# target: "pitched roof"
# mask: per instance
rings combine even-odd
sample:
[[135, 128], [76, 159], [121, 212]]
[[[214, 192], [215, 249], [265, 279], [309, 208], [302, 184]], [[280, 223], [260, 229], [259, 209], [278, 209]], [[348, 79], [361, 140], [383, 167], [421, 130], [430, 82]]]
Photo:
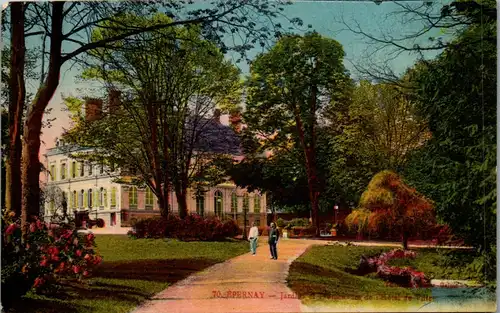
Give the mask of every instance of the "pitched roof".
[[[198, 138], [194, 143], [194, 150], [200, 152], [205, 152], [236, 155], [242, 155], [242, 150], [240, 146], [240, 140], [234, 130], [229, 126], [221, 124], [218, 120], [203, 118], [195, 121], [191, 120], [186, 124], [192, 127], [188, 129], [195, 130], [190, 133], [198, 134]], [[188, 136], [189, 141], [192, 136]]]

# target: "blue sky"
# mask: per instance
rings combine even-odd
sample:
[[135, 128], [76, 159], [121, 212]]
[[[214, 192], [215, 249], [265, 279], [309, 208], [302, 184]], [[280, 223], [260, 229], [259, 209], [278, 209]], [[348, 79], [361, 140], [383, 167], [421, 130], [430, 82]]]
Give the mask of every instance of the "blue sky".
[[[311, 30], [315, 30], [321, 34], [335, 39], [343, 45], [346, 54], [345, 65], [355, 77], [355, 71], [352, 64], [363, 64], [367, 62], [366, 53], [372, 51], [375, 47], [366, 43], [365, 39], [346, 30], [341, 22], [341, 18], [351, 25], [359, 24], [360, 28], [377, 36], [384, 34], [396, 37], [421, 29], [422, 25], [417, 23], [408, 23], [392, 13], [399, 8], [396, 4], [387, 2], [378, 5], [370, 1], [365, 2], [359, 1], [304, 1], [295, 3], [286, 7], [284, 13], [289, 18], [298, 17], [302, 19], [304, 23], [303, 29], [308, 30], [306, 26], [311, 23]], [[77, 95], [88, 94], [92, 88], [100, 87], [96, 85], [92, 86], [77, 80], [80, 69], [69, 62], [62, 68], [60, 84], [48, 107], [53, 110], [48, 118], [56, 118], [50, 129], [44, 129], [42, 139], [42, 150], [53, 147], [55, 138], [60, 135], [64, 127], [68, 127], [69, 119], [66, 112], [62, 111], [63, 105], [61, 95]], [[390, 63], [394, 72], [401, 73], [416, 61], [416, 55], [406, 54], [401, 54]], [[386, 49], [374, 55], [370, 60], [378, 62], [382, 62], [387, 59], [390, 51]], [[245, 75], [248, 71], [248, 64], [244, 63], [237, 64]], [[27, 43], [27, 47], [40, 45], [40, 40], [35, 39]], [[251, 58], [261, 51], [260, 47], [252, 50], [248, 54]], [[287, 20], [283, 18], [279, 20], [283, 25], [287, 25]], [[74, 48], [70, 44], [62, 48], [65, 50]], [[295, 32], [301, 33], [303, 31], [295, 30]]]

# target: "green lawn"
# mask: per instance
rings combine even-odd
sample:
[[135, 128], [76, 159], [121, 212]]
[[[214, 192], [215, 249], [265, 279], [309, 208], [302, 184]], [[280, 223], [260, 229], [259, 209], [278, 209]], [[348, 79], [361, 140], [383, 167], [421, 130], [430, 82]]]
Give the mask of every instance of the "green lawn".
[[[372, 256], [391, 250], [390, 248], [349, 246], [345, 247], [337, 246], [314, 246], [291, 264], [288, 280], [289, 287], [306, 303], [321, 301], [329, 298], [358, 299], [363, 297], [373, 299], [384, 298], [388, 296], [421, 298], [431, 296], [431, 291], [426, 288], [417, 289], [407, 288], [391, 285], [376, 277], [374, 273], [364, 276], [357, 276], [349, 271], [357, 268], [361, 255]], [[448, 266], [444, 266], [444, 258], [451, 259], [435, 249], [417, 250], [418, 257], [414, 260], [404, 260], [404, 266], [411, 266], [428, 274], [431, 278], [468, 279], [470, 275], [461, 270], [465, 268], [469, 258], [464, 259], [460, 264], [455, 262], [451, 277], [447, 276]], [[468, 252], [456, 251], [454, 253], [462, 256]]]
[[164, 289], [171, 284], [210, 266], [247, 252], [248, 248], [247, 242], [238, 241], [224, 242], [180, 242], [175, 240], [145, 239], [133, 240], [124, 235], [97, 235], [96, 240], [98, 250], [103, 257], [103, 263], [95, 270], [93, 278], [89, 280], [89, 286], [73, 285], [64, 287], [57, 295], [51, 297], [29, 294], [16, 305], [14, 312], [104, 312], [108, 313], [121, 312], [128, 312], [152, 295]]

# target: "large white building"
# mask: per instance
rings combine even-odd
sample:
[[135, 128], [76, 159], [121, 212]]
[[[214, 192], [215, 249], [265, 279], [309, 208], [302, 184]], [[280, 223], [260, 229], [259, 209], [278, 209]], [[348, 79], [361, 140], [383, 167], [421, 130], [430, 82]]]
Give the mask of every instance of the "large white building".
[[[68, 215], [76, 211], [83, 211], [88, 210], [91, 219], [102, 218], [105, 223], [105, 227], [129, 226], [132, 219], [139, 219], [159, 215], [159, 207], [156, 197], [149, 188], [139, 188], [135, 186], [115, 182], [121, 175], [120, 169], [107, 167], [99, 164], [84, 164], [68, 157], [68, 149], [61, 141], [57, 141], [56, 145], [53, 149], [48, 149], [45, 155], [45, 165], [48, 171], [46, 186], [47, 193], [45, 209], [45, 217], [47, 221], [56, 214], [61, 214], [61, 206], [57, 199], [67, 198]], [[203, 216], [215, 215], [221, 217], [231, 217], [237, 220], [239, 225], [243, 225], [245, 218], [245, 208], [247, 225], [254, 221], [259, 225], [266, 225], [267, 207], [266, 195], [256, 192], [250, 193], [231, 183], [224, 183], [211, 188], [202, 196], [195, 197], [194, 193], [190, 191], [188, 198], [188, 213], [195, 212]], [[178, 213], [178, 206], [173, 190], [169, 198], [171, 212]], [[230, 126], [221, 124], [220, 120], [213, 124], [225, 131], [233, 131]], [[83, 148], [77, 152], [85, 152]], [[58, 197], [50, 196], [58, 193]]]

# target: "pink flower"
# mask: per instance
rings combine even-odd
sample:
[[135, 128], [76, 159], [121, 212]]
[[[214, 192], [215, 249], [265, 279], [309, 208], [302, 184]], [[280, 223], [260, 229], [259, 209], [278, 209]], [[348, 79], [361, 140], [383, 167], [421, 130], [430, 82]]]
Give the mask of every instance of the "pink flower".
[[96, 256], [94, 260], [94, 264], [97, 265], [101, 263], [102, 259], [102, 257], [100, 256]]
[[43, 278], [39, 277], [37, 277], [34, 282], [34, 285], [33, 285], [35, 288], [40, 286], [44, 284], [45, 280]]
[[45, 267], [49, 264], [48, 263], [47, 259], [43, 258], [41, 262], [40, 260], [40, 266]]
[[72, 265], [74, 266], [72, 268], [74, 273], [77, 274], [80, 272], [80, 266], [76, 265]]
[[49, 230], [48, 232], [48, 236], [53, 237], [54, 237], [54, 233], [53, 230]]
[[75, 254], [79, 257], [82, 255], [82, 251], [80, 250], [76, 250]]
[[61, 236], [61, 237], [65, 239], [69, 239], [72, 236], [73, 232], [71, 230], [67, 229], [66, 229]]
[[86, 270], [83, 272], [83, 276], [88, 276], [89, 274], [87, 270]]
[[40, 220], [37, 220], [36, 223], [37, 228], [40, 230], [42, 230], [44, 225], [43, 224]]
[[93, 241], [95, 237], [94, 234], [90, 233], [86, 236], [86, 238], [88, 242], [92, 242]]
[[77, 246], [79, 241], [78, 242], [78, 238], [76, 238], [73, 240], [73, 244], [76, 246]]
[[9, 235], [11, 234], [16, 230], [17, 226], [16, 224], [10, 224], [7, 228], [5, 232], [7, 234], [5, 235]]
[[36, 231], [36, 227], [35, 223], [31, 223], [29, 227], [30, 232], [34, 232]]

